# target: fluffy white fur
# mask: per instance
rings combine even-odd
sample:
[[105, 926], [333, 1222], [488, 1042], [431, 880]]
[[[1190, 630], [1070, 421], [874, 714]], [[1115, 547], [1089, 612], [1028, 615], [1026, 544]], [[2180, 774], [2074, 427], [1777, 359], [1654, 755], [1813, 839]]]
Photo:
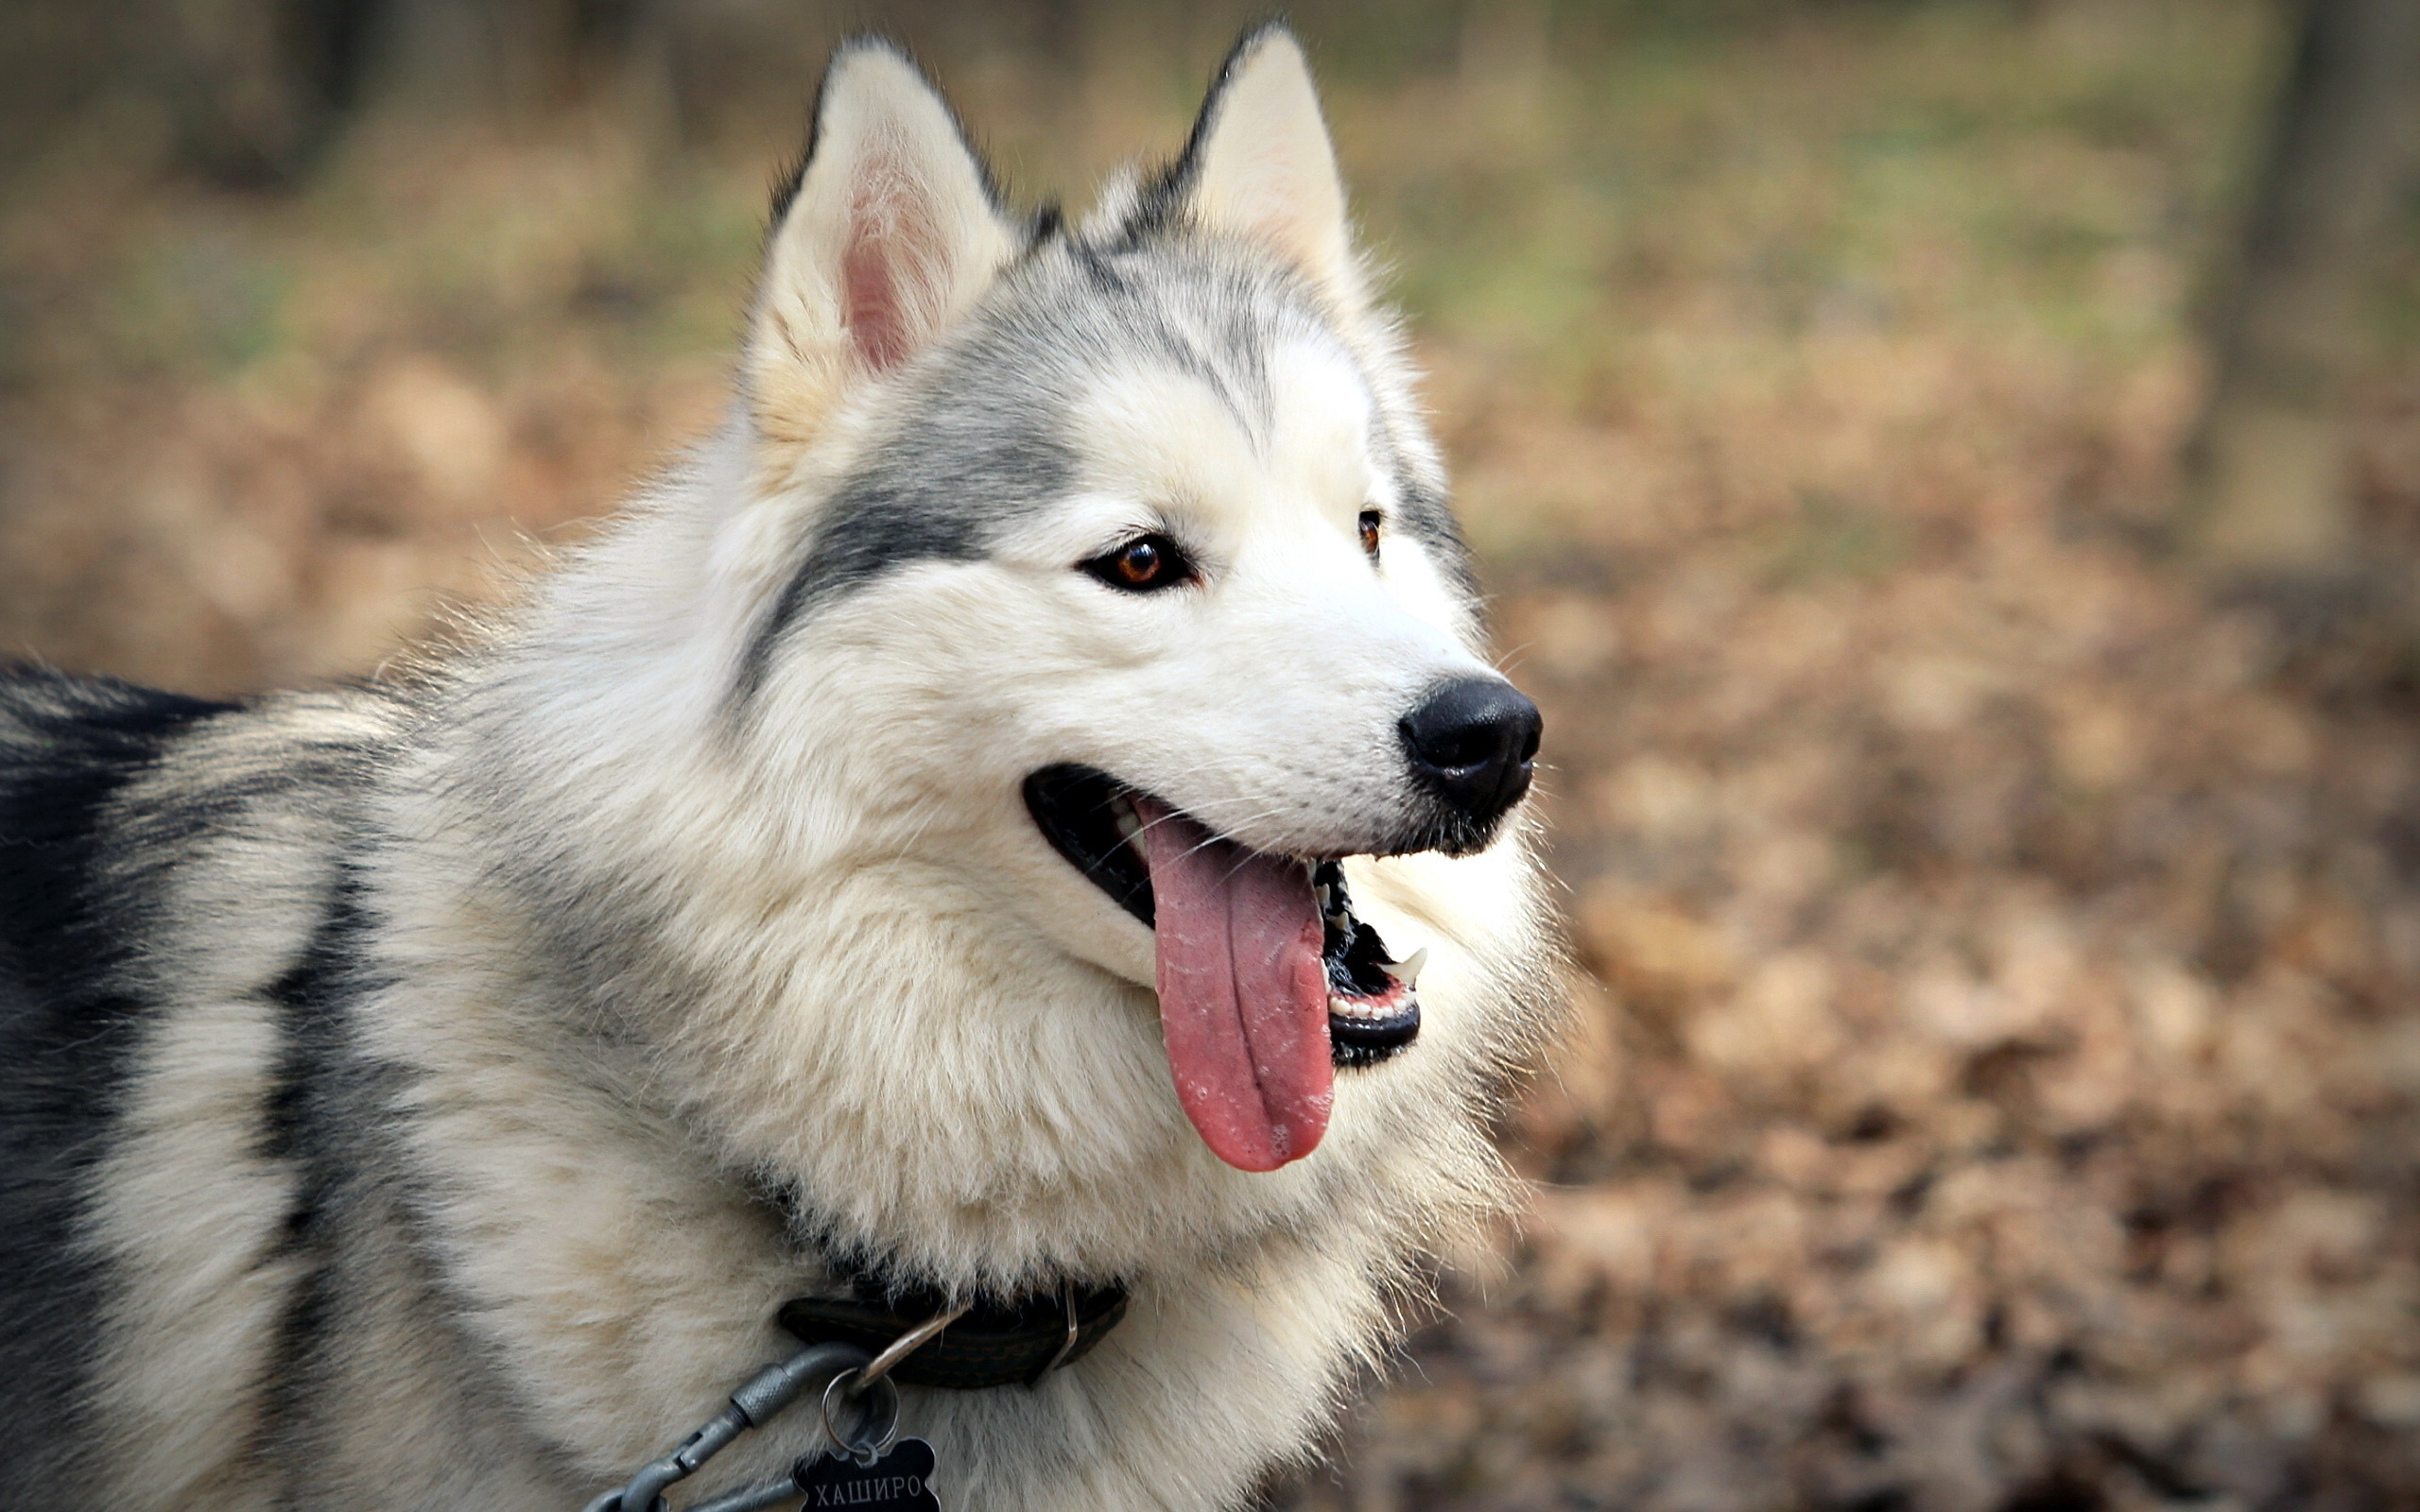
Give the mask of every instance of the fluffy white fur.
[[[770, 239], [736, 404], [682, 472], [533, 587], [527, 603], [408, 695], [270, 705], [279, 741], [357, 740], [373, 751], [357, 815], [260, 811], [196, 850], [174, 1022], [149, 1043], [92, 1242], [136, 1284], [107, 1325], [115, 1506], [571, 1509], [681, 1438], [754, 1367], [787, 1351], [771, 1317], [782, 1300], [832, 1283], [760, 1196], [786, 1183], [832, 1232], [948, 1287], [1012, 1292], [1063, 1274], [1127, 1279], [1132, 1313], [1094, 1353], [1030, 1390], [907, 1391], [906, 1428], [936, 1443], [944, 1505], [995, 1512], [1224, 1508], [1317, 1438], [1345, 1385], [1391, 1339], [1390, 1307], [1423, 1262], [1513, 1194], [1486, 1134], [1491, 1101], [1551, 1019], [1552, 944], [1520, 824], [1482, 854], [1350, 860], [1356, 909], [1402, 954], [1426, 947], [1422, 1038], [1396, 1060], [1339, 1075], [1332, 1126], [1314, 1156], [1253, 1176], [1214, 1159], [1177, 1104], [1155, 1010], [1151, 935], [1049, 849], [1018, 799], [1026, 773], [1065, 760], [1115, 770], [1253, 848], [1307, 855], [1366, 852], [1390, 820], [1399, 716], [1426, 686], [1487, 667], [1472, 607], [1433, 543], [1392, 533], [1374, 569], [1355, 537], [1359, 510], [1395, 508], [1402, 467], [1373, 451], [1380, 421], [1409, 414], [1392, 335], [1368, 306], [1328, 140], [1299, 47], [1271, 29], [1239, 54], [1201, 130], [1177, 231], [1200, 257], [1299, 281], [1324, 317], [1280, 320], [1266, 354], [1270, 423], [1246, 429], [1197, 375], [1143, 360], [1100, 366], [1069, 412], [1080, 474], [1063, 506], [1011, 520], [977, 558], [916, 561], [817, 608], [780, 640], [750, 698], [732, 689], [831, 499], [926, 368], [1035, 260], [1069, 256], [998, 211], [947, 110], [910, 66], [878, 45], [849, 50], [827, 80], [813, 157]], [[261, 1000], [209, 964], [210, 930], [289, 954], [309, 932], [337, 830], [374, 919], [375, 987], [351, 1022], [392, 1080], [396, 1248], [347, 1262], [339, 1365], [316, 1377], [341, 1430], [315, 1437], [307, 1487], [244, 1435], [276, 1385], [263, 1339], [294, 1276], [272, 1233], [299, 1177], [244, 1143], [272, 1036]], [[1139, 529], [1176, 529], [1201, 549], [1200, 592], [1113, 593], [1071, 566]], [[719, 1458], [675, 1504], [786, 1464], [812, 1437], [807, 1410]], [[1434, 471], [1412, 419], [1410, 467]]]

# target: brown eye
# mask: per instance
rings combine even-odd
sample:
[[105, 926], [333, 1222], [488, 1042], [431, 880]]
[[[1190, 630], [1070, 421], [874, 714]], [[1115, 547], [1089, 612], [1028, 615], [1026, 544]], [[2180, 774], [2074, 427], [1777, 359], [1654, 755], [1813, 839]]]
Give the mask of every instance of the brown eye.
[[1147, 587], [1156, 580], [1165, 568], [1164, 555], [1154, 541], [1144, 540], [1131, 544], [1115, 555], [1115, 567], [1121, 580], [1129, 586]]
[[1180, 584], [1192, 576], [1192, 565], [1175, 541], [1164, 535], [1155, 533], [1137, 537], [1112, 551], [1082, 564], [1083, 569], [1108, 586], [1129, 592], [1147, 593]]
[[1362, 547], [1367, 555], [1374, 560], [1379, 555], [1381, 514], [1377, 509], [1363, 510], [1358, 517], [1358, 534]]

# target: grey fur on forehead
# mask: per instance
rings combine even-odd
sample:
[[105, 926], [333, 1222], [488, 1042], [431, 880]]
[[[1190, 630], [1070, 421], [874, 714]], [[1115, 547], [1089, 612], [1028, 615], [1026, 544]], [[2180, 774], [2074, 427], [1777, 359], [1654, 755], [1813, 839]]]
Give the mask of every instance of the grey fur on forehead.
[[[980, 560], [1004, 528], [1067, 497], [1080, 471], [1068, 416], [1082, 393], [1103, 374], [1153, 364], [1201, 379], [1257, 444], [1275, 422], [1267, 358], [1286, 339], [1337, 338], [1326, 318], [1290, 273], [1248, 255], [1224, 255], [1197, 244], [1120, 237], [1099, 243], [1053, 230], [1003, 277], [968, 330], [928, 355], [883, 436], [820, 508], [804, 555], [744, 657], [736, 690], [745, 698], [760, 684], [783, 637], [823, 605], [914, 562]], [[1431, 546], [1466, 594], [1471, 589], [1465, 551], [1440, 490], [1414, 462], [1400, 432], [1414, 421], [1389, 411], [1384, 389], [1374, 384], [1373, 458], [1397, 481], [1396, 524]]]

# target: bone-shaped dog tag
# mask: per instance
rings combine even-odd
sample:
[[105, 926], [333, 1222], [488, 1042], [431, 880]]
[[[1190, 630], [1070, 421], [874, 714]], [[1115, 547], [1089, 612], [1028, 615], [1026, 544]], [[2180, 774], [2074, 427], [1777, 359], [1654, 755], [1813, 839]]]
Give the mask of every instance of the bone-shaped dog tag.
[[800, 1457], [792, 1469], [793, 1481], [805, 1498], [801, 1512], [845, 1507], [856, 1512], [941, 1512], [939, 1502], [929, 1484], [936, 1458], [928, 1442], [916, 1438], [902, 1438], [867, 1465], [855, 1456], [821, 1452]]

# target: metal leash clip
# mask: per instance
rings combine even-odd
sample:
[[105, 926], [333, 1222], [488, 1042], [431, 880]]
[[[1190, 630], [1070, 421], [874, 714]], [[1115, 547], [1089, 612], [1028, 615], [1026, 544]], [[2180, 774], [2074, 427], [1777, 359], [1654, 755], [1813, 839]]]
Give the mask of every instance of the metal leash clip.
[[[917, 1326], [874, 1355], [852, 1344], [831, 1343], [813, 1345], [784, 1362], [765, 1367], [731, 1395], [728, 1406], [668, 1453], [646, 1465], [626, 1486], [599, 1494], [582, 1512], [670, 1512], [662, 1491], [695, 1472], [747, 1430], [760, 1428], [791, 1404], [815, 1379], [830, 1377], [822, 1395], [822, 1431], [841, 1457], [869, 1465], [896, 1440], [899, 1411], [897, 1385], [887, 1378], [891, 1369], [968, 1311], [963, 1303]], [[755, 1512], [801, 1495], [796, 1471], [695, 1504], [689, 1512]], [[844, 1435], [835, 1424], [836, 1395], [840, 1407], [863, 1405], [859, 1420]], [[862, 1400], [873, 1386], [882, 1388], [884, 1405], [878, 1409]], [[883, 1423], [879, 1435], [871, 1431], [877, 1420]]]

